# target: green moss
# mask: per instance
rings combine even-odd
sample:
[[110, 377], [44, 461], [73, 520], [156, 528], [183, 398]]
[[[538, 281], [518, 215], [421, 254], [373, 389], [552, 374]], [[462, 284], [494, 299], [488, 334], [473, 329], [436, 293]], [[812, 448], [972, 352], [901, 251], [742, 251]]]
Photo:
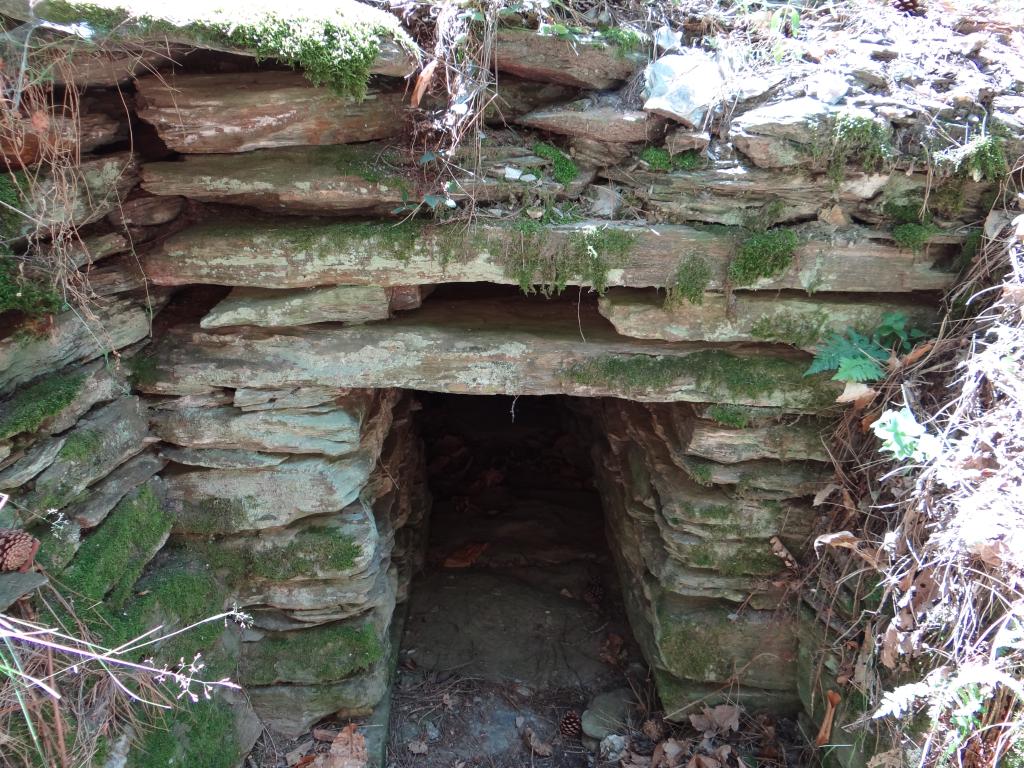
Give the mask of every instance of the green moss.
[[544, 142], [536, 142], [532, 148], [532, 152], [536, 155], [551, 162], [553, 170], [552, 175], [556, 182], [567, 186], [578, 177], [579, 171], [578, 167], [568, 155], [552, 145]]
[[659, 623], [661, 627], [661, 635], [659, 645], [663, 656], [674, 674], [693, 680], [703, 680], [720, 677], [716, 668], [720, 664], [719, 649], [727, 644], [729, 628], [724, 622], [704, 622], [681, 620], [678, 616], [663, 607], [659, 609]]
[[163, 511], [151, 485], [147, 484], [123, 499], [112, 511], [102, 526], [84, 539], [75, 558], [64, 574], [64, 581], [78, 593], [90, 600], [101, 600], [110, 592], [108, 604], [116, 607], [124, 603], [149, 558], [153, 555], [170, 530], [171, 518]]
[[127, 362], [128, 377], [130, 382], [134, 387], [145, 388], [152, 386], [157, 383], [159, 376], [157, 359], [154, 354], [138, 354]]
[[638, 52], [649, 42], [647, 36], [635, 30], [621, 27], [602, 29], [599, 34], [606, 42], [617, 47], [617, 53], [620, 58], [624, 58], [630, 54]]
[[681, 260], [672, 284], [666, 294], [665, 307], [676, 307], [682, 305], [685, 299], [692, 304], [699, 305], [703, 303], [704, 293], [711, 281], [712, 274], [710, 266], [703, 257], [696, 255], [691, 255]]
[[940, 230], [932, 224], [912, 223], [905, 223], [892, 228], [892, 237], [899, 247], [918, 253], [923, 251], [929, 239]]
[[941, 217], [948, 219], [956, 218], [962, 211], [965, 203], [964, 192], [966, 181], [962, 175], [956, 175], [942, 181], [937, 187], [933, 189], [929, 197], [929, 208]]
[[18, 311], [30, 316], [36, 316], [55, 313], [62, 309], [64, 302], [52, 287], [36, 280], [25, 277], [21, 271], [15, 259], [0, 252], [0, 314], [10, 311]]
[[270, 633], [257, 643], [247, 644], [239, 669], [239, 681], [246, 685], [267, 685], [282, 680], [297, 680], [336, 681], [368, 669], [384, 657], [384, 648], [375, 626], [369, 621], [359, 625], [343, 622], [336, 624], [309, 628], [296, 632]]
[[755, 338], [766, 341], [784, 343], [800, 348], [809, 348], [818, 342], [829, 325], [829, 315], [821, 309], [810, 314], [804, 315], [783, 313], [763, 316], [751, 327], [751, 335]]
[[667, 149], [659, 147], [646, 147], [640, 154], [640, 159], [645, 163], [650, 171], [666, 172], [674, 170], [691, 171], [701, 168], [704, 164], [703, 156], [696, 151], [688, 150], [671, 156]]
[[127, 764], [129, 768], [233, 768], [238, 765], [243, 757], [236, 735], [234, 714], [229, 704], [217, 697], [208, 700], [203, 699], [195, 703], [179, 700], [172, 709], [156, 716], [144, 731], [138, 743], [130, 752]]
[[706, 413], [707, 417], [711, 419], [720, 425], [740, 429], [747, 427], [751, 420], [751, 415], [748, 409], [741, 406], [722, 404], [716, 404], [707, 408]]
[[47, 528], [44, 530], [33, 532], [40, 542], [40, 547], [36, 559], [46, 570], [52, 574], [60, 573], [71, 561], [75, 555], [77, 548], [77, 532], [72, 530], [62, 530], [54, 528]]
[[207, 497], [189, 504], [177, 512], [177, 522], [182, 529], [192, 534], [208, 535], [236, 530], [240, 528], [248, 517], [248, 509], [259, 502], [255, 497], [248, 496], [241, 499], [231, 498]]
[[761, 279], [769, 278], [785, 271], [790, 265], [799, 240], [795, 232], [787, 229], [776, 229], [751, 235], [740, 246], [729, 267], [729, 277], [734, 286], [749, 285]]
[[686, 461], [686, 469], [691, 479], [700, 485], [707, 487], [713, 485], [713, 474], [712, 463], [693, 459]]
[[69, 435], [60, 450], [58, 456], [63, 459], [74, 462], [81, 463], [86, 462], [93, 458], [103, 447], [103, 437], [98, 431], [87, 429], [78, 429]]
[[895, 224], [930, 222], [930, 215], [924, 208], [922, 200], [887, 200], [882, 207], [882, 213]]
[[84, 374], [61, 374], [47, 377], [19, 391], [8, 401], [0, 407], [0, 439], [6, 439], [23, 432], [34, 432], [48, 419], [58, 414], [73, 402], [80, 391], [85, 379]]
[[316, 148], [317, 158], [320, 164], [332, 167], [342, 175], [359, 177], [368, 182], [408, 190], [408, 183], [406, 179], [392, 172], [390, 166], [398, 163], [389, 151], [381, 151], [380, 145], [341, 144]]
[[352, 568], [362, 553], [362, 548], [353, 537], [342, 534], [333, 528], [312, 528], [299, 533], [285, 545], [260, 549], [256, 551], [249, 547], [227, 547], [215, 540], [201, 546], [201, 551], [212, 567], [226, 572], [225, 578], [233, 582], [246, 582], [256, 578], [278, 581], [300, 578], [315, 578], [322, 572], [343, 572]]
[[829, 176], [836, 184], [843, 179], [847, 164], [856, 164], [866, 172], [881, 170], [895, 154], [891, 141], [891, 133], [888, 124], [865, 116], [842, 114], [836, 120], [832, 127], [831, 146], [827, 170]]
[[22, 191], [26, 182], [24, 172], [18, 172], [13, 174], [9, 173], [0, 174], [0, 202], [4, 203], [0, 207], [0, 241], [5, 243], [19, 236], [22, 231], [25, 219], [16, 212], [21, 210], [24, 202]]
[[962, 147], [954, 149], [950, 156], [957, 172], [970, 177], [977, 181], [985, 180], [992, 181], [999, 181], [1006, 177], [1009, 171], [1003, 140], [1000, 136], [991, 134], [981, 136]]
[[279, 228], [278, 233], [285, 241], [295, 248], [319, 258], [328, 258], [337, 253], [364, 251], [376, 257], [393, 258], [404, 262], [409, 260], [414, 253], [416, 244], [423, 232], [424, 223], [410, 218], [397, 224], [364, 222], [339, 222], [327, 225], [300, 223]]
[[243, 48], [259, 58], [273, 59], [301, 68], [313, 85], [325, 85], [341, 95], [360, 98], [365, 95], [372, 66], [380, 50], [381, 42], [389, 39], [412, 51], [415, 46], [395, 18], [350, 2], [336, 2], [322, 13], [289, 17], [258, 9], [236, 8], [226, 11], [216, 7], [197, 8], [193, 22], [178, 26], [161, 17], [130, 14], [129, 9], [116, 3], [84, 4], [52, 0], [46, 6], [46, 19], [63, 23], [86, 22], [102, 37], [114, 34], [122, 38], [154, 37], [169, 35], [202, 43]]
[[340, 535], [330, 529], [323, 531], [307, 531], [299, 535], [285, 546], [254, 555], [252, 572], [261, 577], [274, 580], [283, 580], [302, 577], [312, 577], [319, 571], [344, 571], [351, 568], [362, 553], [362, 548], [352, 536]]
[[603, 294], [607, 287], [609, 270], [623, 267], [636, 239], [635, 234], [611, 228], [591, 227], [568, 232], [553, 230], [542, 223], [524, 219], [515, 223], [510, 237], [503, 234], [480, 245], [497, 254], [506, 275], [515, 280], [524, 293], [533, 294], [539, 290], [545, 297], [561, 293], [569, 283], [577, 281], [591, 285], [596, 292]]
[[834, 399], [834, 392], [825, 378], [819, 376], [810, 388], [800, 385], [809, 381], [803, 376], [803, 363], [775, 357], [738, 357], [721, 350], [704, 350], [684, 356], [607, 355], [574, 365], [563, 372], [569, 379], [584, 386], [614, 387], [625, 392], [653, 392], [665, 390], [680, 379], [691, 379], [695, 388], [712, 394], [755, 400], [778, 394], [795, 395], [799, 404], [824, 407]]

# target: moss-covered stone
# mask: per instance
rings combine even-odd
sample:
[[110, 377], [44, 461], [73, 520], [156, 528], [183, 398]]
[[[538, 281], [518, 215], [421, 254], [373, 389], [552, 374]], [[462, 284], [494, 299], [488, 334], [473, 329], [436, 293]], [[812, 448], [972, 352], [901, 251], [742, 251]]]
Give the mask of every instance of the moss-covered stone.
[[796, 233], [787, 229], [778, 229], [750, 235], [740, 246], [736, 255], [730, 264], [728, 274], [733, 286], [746, 286], [764, 278], [769, 278], [779, 274], [789, 268], [795, 251], [800, 242]]
[[502, 242], [490, 240], [485, 245], [497, 254], [506, 274], [515, 280], [524, 293], [531, 294], [538, 291], [547, 296], [561, 293], [570, 282], [581, 281], [591, 285], [596, 292], [603, 293], [608, 288], [608, 272], [623, 265], [637, 237], [634, 233], [611, 228], [593, 227], [580, 228], [567, 233], [553, 235], [551, 228], [541, 222], [522, 220], [516, 224], [510, 237], [503, 236]]
[[832, 127], [831, 146], [827, 170], [829, 176], [835, 184], [843, 179], [847, 164], [858, 164], [862, 170], [869, 172], [879, 170], [896, 154], [891, 142], [891, 130], [887, 123], [865, 115], [841, 114], [835, 121]]
[[555, 181], [567, 186], [578, 177], [579, 170], [575, 162], [566, 154], [549, 143], [543, 142], [536, 142], [532, 148], [533, 154], [552, 162], [552, 175]]
[[14, 396], [0, 407], [0, 439], [5, 439], [24, 432], [34, 432], [47, 420], [57, 415], [73, 402], [80, 391], [85, 380], [84, 373], [52, 375], [44, 378], [32, 385], [19, 390]]
[[693, 150], [688, 150], [671, 155], [666, 148], [658, 147], [647, 147], [641, 151], [639, 158], [647, 165], [648, 169], [655, 172], [684, 171], [693, 171], [702, 167], [704, 163], [703, 155]]
[[796, 361], [773, 357], [738, 357], [722, 350], [705, 350], [682, 357], [639, 355], [607, 355], [570, 367], [565, 373], [574, 382], [584, 385], [614, 385], [630, 392], [665, 389], [681, 377], [692, 378], [696, 386], [709, 392], [746, 399], [758, 399], [776, 393], [791, 393], [809, 405], [824, 407], [834, 399], [834, 391], [824, 379], [812, 382], [803, 376], [803, 364]]
[[343, 534], [333, 527], [311, 527], [300, 532], [284, 545], [254, 548], [248, 542], [238, 545], [215, 541], [202, 545], [201, 550], [212, 566], [225, 572], [228, 581], [246, 583], [254, 578], [276, 581], [304, 578], [316, 578], [324, 573], [342, 573], [354, 567], [363, 550], [360, 544], [351, 536]]
[[901, 247], [916, 253], [922, 252], [927, 244], [929, 239], [940, 230], [930, 223], [904, 223], [893, 228], [892, 233], [893, 240]]
[[829, 325], [829, 316], [823, 309], [813, 313], [804, 315], [779, 314], [772, 316], [765, 315], [751, 327], [751, 335], [760, 340], [787, 344], [800, 348], [810, 347], [818, 342]]
[[63, 580], [77, 593], [88, 599], [101, 600], [109, 594], [108, 603], [113, 606], [121, 606], [129, 596], [131, 587], [141, 574], [145, 565], [165, 541], [171, 526], [171, 518], [163, 509], [151, 483], [147, 483], [118, 503], [105, 522], [98, 530], [84, 539], [74, 560], [64, 573]]
[[79, 3], [62, 0], [50, 0], [36, 10], [42, 17], [55, 22], [88, 24], [98, 35], [142, 39], [165, 36], [214, 46], [241, 48], [260, 58], [274, 59], [301, 68], [313, 85], [326, 85], [343, 96], [364, 97], [371, 69], [384, 41], [393, 41], [412, 51], [415, 47], [396, 18], [358, 3], [343, 0], [313, 13], [281, 4], [280, 8], [233, 6], [228, 10], [213, 5], [206, 7], [197, 6], [190, 21], [170, 20], [163, 5], [136, 1], [130, 5], [108, 0]]
[[7, 247], [0, 245], [0, 314], [10, 311], [17, 311], [29, 316], [36, 316], [50, 314], [60, 311], [64, 303], [53, 287], [35, 278], [26, 277], [20, 269], [17, 260], [1, 251]]
[[67, 439], [58, 454], [59, 457], [73, 462], [86, 462], [99, 451], [102, 446], [103, 437], [98, 431], [87, 429], [81, 429], [72, 433]]
[[314, 683], [342, 680], [360, 672], [367, 670], [383, 658], [385, 648], [378, 629], [372, 621], [346, 622], [304, 629], [300, 631], [269, 634], [257, 642], [244, 644], [239, 670], [239, 681], [246, 685], [269, 685], [277, 682]]
[[713, 420], [720, 425], [738, 429], [742, 429], [748, 426], [752, 420], [752, 416], [749, 409], [741, 406], [722, 404], [716, 404], [707, 408], [706, 413], [707, 417]]
[[681, 260], [673, 282], [667, 292], [665, 306], [670, 307], [678, 307], [686, 300], [693, 304], [699, 305], [703, 303], [704, 293], [711, 280], [712, 275], [710, 266], [704, 258], [698, 255], [690, 255]]
[[128, 757], [127, 768], [195, 768], [200, 765], [204, 768], [235, 768], [243, 757], [235, 729], [235, 717], [231, 706], [219, 697], [193, 703], [186, 701], [177, 702], [173, 708], [153, 718]]

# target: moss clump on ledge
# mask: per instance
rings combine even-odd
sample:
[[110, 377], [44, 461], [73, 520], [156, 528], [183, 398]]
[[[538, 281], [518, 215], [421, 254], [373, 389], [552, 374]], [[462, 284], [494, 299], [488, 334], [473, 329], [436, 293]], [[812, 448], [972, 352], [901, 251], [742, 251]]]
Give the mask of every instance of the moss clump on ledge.
[[362, 548], [352, 536], [342, 534], [332, 527], [306, 529], [285, 544], [254, 550], [249, 545], [227, 548], [219, 541], [211, 541], [199, 547], [212, 568], [226, 571], [225, 579], [230, 582], [250, 581], [255, 578], [276, 581], [305, 578], [316, 578], [325, 573], [342, 573], [352, 568], [362, 553]]
[[83, 374], [64, 374], [49, 377], [21, 390], [9, 401], [0, 407], [0, 439], [6, 439], [21, 433], [35, 431], [48, 419], [58, 414], [72, 402], [81, 390], [85, 378]]
[[702, 256], [691, 255], [681, 260], [673, 282], [668, 289], [664, 305], [669, 308], [677, 307], [683, 304], [684, 300], [688, 301], [692, 304], [699, 305], [703, 303], [704, 293], [711, 280], [712, 275], [710, 266]]
[[852, 163], [857, 163], [864, 172], [879, 171], [896, 154], [891, 142], [891, 131], [889, 125], [871, 117], [851, 114], [841, 114], [832, 126], [831, 148], [828, 160], [827, 171], [829, 178], [837, 184], [844, 178], [846, 165]]
[[51, 314], [60, 311], [64, 303], [60, 297], [52, 287], [35, 279], [25, 277], [20, 270], [15, 259], [0, 252], [0, 314], [10, 311], [19, 311], [28, 316]]
[[784, 397], [788, 401], [796, 401], [800, 406], [825, 407], [834, 399], [835, 393], [827, 380], [821, 377], [810, 384], [803, 374], [803, 363], [776, 357], [738, 357], [720, 350], [705, 350], [684, 356], [607, 355], [574, 365], [563, 371], [568, 379], [583, 386], [619, 388], [626, 393], [664, 391], [681, 379], [692, 381], [692, 386], [711, 395], [757, 401], [778, 393], [795, 394], [796, 398]]
[[658, 147], [647, 147], [640, 154], [639, 158], [647, 165], [649, 170], [659, 172], [666, 172], [674, 170], [691, 171], [700, 168], [703, 164], [703, 159], [700, 153], [692, 150], [688, 150], [671, 156], [667, 149]]
[[929, 223], [904, 223], [892, 228], [892, 235], [893, 239], [899, 247], [918, 253], [923, 251], [929, 239], [940, 230], [935, 226]]
[[375, 257], [390, 257], [404, 262], [409, 260], [413, 254], [416, 244], [424, 230], [424, 223], [412, 218], [399, 223], [341, 222], [327, 225], [299, 223], [289, 226], [281, 226], [276, 233], [293, 247], [308, 252], [315, 257], [326, 258], [337, 252], [356, 252], [363, 251]]
[[101, 600], [109, 593], [108, 604], [114, 607], [122, 605], [128, 597], [132, 586], [140, 575], [149, 557], [153, 555], [170, 530], [172, 520], [163, 510], [152, 487], [147, 484], [118, 503], [102, 526], [83, 540], [77, 556], [65, 572], [65, 580], [77, 593], [90, 600]]
[[411, 52], [415, 47], [394, 16], [351, 0], [335, 0], [329, 7], [310, 2], [254, 2], [244, 6], [236, 4], [228, 11], [217, 7], [194, 4], [186, 13], [156, 0], [96, 0], [86, 3], [50, 0], [37, 9], [38, 15], [50, 21], [68, 24], [85, 22], [99, 35], [125, 39], [166, 38], [212, 46], [240, 48], [260, 58], [277, 60], [301, 68], [313, 85], [325, 85], [341, 95], [362, 98], [365, 94], [372, 66], [380, 52], [382, 41], [390, 39]]
[[570, 282], [578, 281], [588, 284], [601, 295], [607, 289], [610, 270], [623, 267], [636, 239], [636, 234], [609, 227], [588, 227], [569, 230], [557, 230], [538, 222], [523, 220], [516, 223], [513, 233], [508, 237], [488, 237], [483, 245], [497, 254], [507, 276], [514, 279], [524, 293], [529, 295], [538, 291], [546, 296], [560, 294]]
[[742, 406], [723, 404], [718, 404], [710, 406], [706, 409], [705, 414], [708, 418], [720, 425], [732, 428], [741, 429], [746, 428], [751, 422], [753, 418], [753, 414], [749, 409]]
[[786, 314], [764, 315], [752, 325], [751, 334], [754, 338], [765, 341], [783, 343], [799, 348], [808, 348], [819, 342], [828, 326], [829, 322], [828, 314], [821, 309], [808, 314]]
[[749, 285], [761, 279], [769, 278], [784, 272], [790, 265], [799, 241], [795, 232], [787, 229], [777, 229], [751, 235], [741, 244], [736, 255], [730, 264], [728, 272], [730, 280], [734, 286]]
[[258, 642], [245, 645], [239, 670], [239, 681], [246, 685], [268, 685], [277, 682], [326, 682], [342, 680], [369, 668], [383, 658], [384, 646], [373, 623], [366, 621], [358, 625], [346, 622], [307, 629], [295, 632], [269, 634]]
[[553, 167], [552, 176], [559, 184], [568, 185], [577, 178], [579, 171], [578, 167], [572, 159], [558, 148], [545, 142], [536, 142], [532, 148], [532, 152], [536, 155], [551, 162]]
[[64, 460], [79, 463], [84, 463], [97, 454], [103, 448], [103, 436], [94, 430], [86, 429], [79, 429], [71, 433], [57, 455]]

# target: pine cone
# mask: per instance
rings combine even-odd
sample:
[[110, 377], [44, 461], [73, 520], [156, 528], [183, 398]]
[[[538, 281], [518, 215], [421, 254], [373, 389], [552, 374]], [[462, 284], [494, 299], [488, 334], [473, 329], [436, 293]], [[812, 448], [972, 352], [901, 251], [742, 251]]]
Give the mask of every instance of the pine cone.
[[0, 529], [0, 572], [8, 572], [13, 571], [28, 572], [32, 567], [35, 555], [38, 550], [40, 543], [37, 539], [24, 531], [19, 529]]
[[892, 0], [892, 7], [899, 12], [915, 16], [924, 16], [926, 12], [926, 4], [925, 0]]
[[581, 736], [582, 732], [582, 723], [580, 714], [574, 710], [569, 710], [562, 718], [559, 725], [559, 729], [562, 736], [569, 738], [577, 738]]

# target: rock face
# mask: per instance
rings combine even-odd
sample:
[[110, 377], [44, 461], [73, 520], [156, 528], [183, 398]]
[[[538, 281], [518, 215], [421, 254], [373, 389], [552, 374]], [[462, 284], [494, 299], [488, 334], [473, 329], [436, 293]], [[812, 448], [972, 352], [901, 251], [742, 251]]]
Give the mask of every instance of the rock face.
[[[796, 62], [790, 75], [755, 77], [732, 70], [727, 52], [707, 53], [696, 30], [669, 30], [667, 47], [630, 30], [510, 26], [502, 13], [492, 49], [498, 89], [482, 108], [483, 135], [448, 153], [434, 150], [449, 89], [453, 117], [465, 106], [452, 71], [427, 83], [421, 111], [410, 105], [412, 55], [387, 40], [376, 54], [365, 100], [311, 84], [304, 73], [170, 24], [161, 40], [207, 50], [154, 49], [140, 19], [111, 31], [119, 52], [73, 51], [76, 77], [57, 84], [86, 87], [79, 127], [81, 162], [68, 179], [40, 174], [30, 217], [5, 235], [27, 277], [66, 272], [87, 302], [38, 318], [0, 313], [0, 491], [12, 494], [0, 526], [28, 526], [43, 542], [39, 556], [52, 578], [74, 584], [106, 632], [185, 626], [236, 604], [253, 616], [253, 626], [220, 632], [201, 649], [219, 674], [238, 675], [246, 695], [218, 697], [202, 711], [228, 749], [245, 755], [261, 723], [294, 737], [324, 716], [360, 717], [386, 697], [395, 654], [392, 628], [424, 558], [429, 501], [424, 457], [415, 428], [416, 390], [479, 395], [570, 395], [588, 427], [610, 541], [635, 632], [669, 714], [726, 696], [782, 714], [798, 711], [798, 634], [791, 587], [802, 577], [772, 552], [776, 539], [804, 566], [815, 513], [811, 501], [830, 475], [823, 437], [840, 383], [805, 373], [822, 339], [852, 328], [868, 334], [894, 313], [926, 331], [936, 322], [940, 296], [970, 256], [971, 231], [1008, 175], [998, 154], [1024, 151], [1024, 98], [998, 89], [1023, 86], [1015, 52], [948, 54], [973, 74], [959, 83], [910, 83], [912, 49], [875, 61], [858, 41], [854, 64]], [[74, 14], [78, 4], [0, 0], [12, 19]], [[984, 169], [970, 152], [978, 126], [994, 125]], [[919, 158], [944, 153], [920, 137], [951, 136], [945, 164], [924, 169]], [[171, 664], [181, 649], [170, 643], [152, 649]], [[181, 764], [204, 764], [183, 741]], [[153, 733], [187, 732], [190, 724], [176, 721]], [[52, 232], [81, 230], [70, 245]], [[0, 290], [10, 262], [0, 254]]]

